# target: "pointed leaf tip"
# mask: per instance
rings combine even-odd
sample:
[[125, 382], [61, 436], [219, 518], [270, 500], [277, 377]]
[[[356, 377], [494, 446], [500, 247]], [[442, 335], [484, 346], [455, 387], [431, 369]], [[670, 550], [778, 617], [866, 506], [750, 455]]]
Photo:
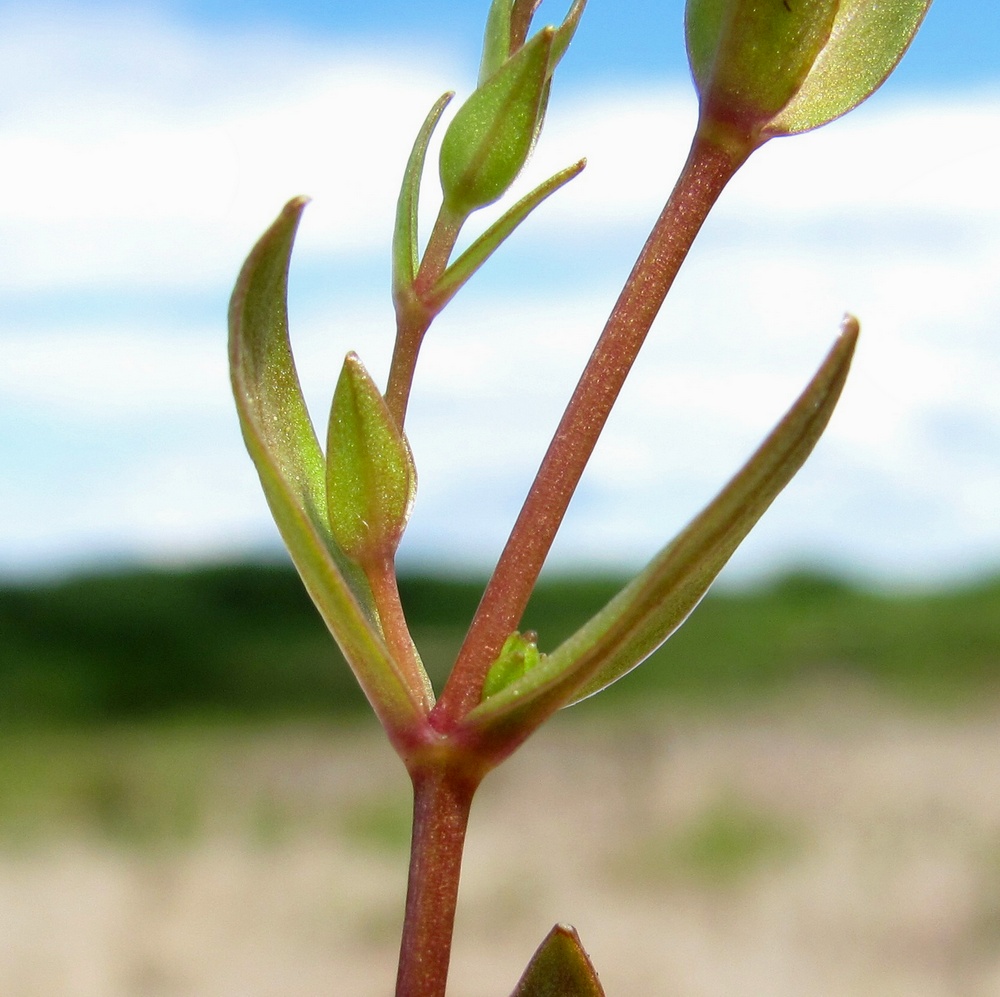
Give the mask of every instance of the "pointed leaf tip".
[[392, 416], [380, 392], [356, 354], [350, 353], [346, 358], [334, 395], [329, 422], [326, 473], [327, 501], [330, 526], [335, 540], [351, 559], [362, 565], [391, 558], [397, 548], [410, 513], [415, 492], [416, 476], [409, 445]]
[[229, 308], [229, 350], [232, 386], [242, 432], [276, 523], [305, 586], [384, 725], [391, 733], [414, 727], [421, 719], [425, 708], [388, 651], [382, 637], [370, 589], [360, 569], [349, 561], [333, 537], [327, 517], [326, 463], [303, 398], [288, 336], [287, 277], [293, 243], [306, 198], [297, 198], [289, 202], [251, 252], [238, 277]]
[[549, 933], [534, 954], [511, 997], [605, 997], [598, 975], [581, 943], [577, 931], [571, 926], [557, 923]]
[[598, 692], [641, 663], [675, 631], [692, 611], [740, 543], [808, 457], [829, 420], [846, 379], [858, 334], [858, 322], [848, 315], [841, 327], [841, 332], [813, 379], [761, 446], [707, 507], [598, 613], [532, 669], [488, 697], [468, 714], [467, 723], [478, 736], [493, 740], [499, 752], [508, 751], [523, 740], [555, 710]]

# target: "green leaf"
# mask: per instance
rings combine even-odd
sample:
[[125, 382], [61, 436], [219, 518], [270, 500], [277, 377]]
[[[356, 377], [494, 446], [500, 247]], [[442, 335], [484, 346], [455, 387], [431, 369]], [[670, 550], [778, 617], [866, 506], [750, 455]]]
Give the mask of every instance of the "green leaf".
[[539, 664], [545, 657], [539, 653], [537, 646], [537, 634], [532, 631], [522, 634], [516, 630], [506, 640], [496, 661], [491, 665], [483, 685], [482, 698], [486, 699], [525, 675]]
[[851, 110], [878, 89], [899, 62], [915, 35], [930, 5], [930, 0], [841, 0], [828, 42], [819, 54], [804, 84], [766, 129], [768, 133], [776, 135], [798, 133], [824, 124]]
[[229, 353], [232, 385], [245, 443], [257, 469], [271, 512], [305, 585], [382, 722], [391, 733], [400, 733], [421, 722], [427, 708], [420, 690], [410, 690], [382, 638], [370, 590], [362, 572], [346, 558], [332, 537], [327, 514], [325, 461], [304, 402], [288, 339], [286, 295], [288, 266], [295, 233], [307, 199], [298, 197], [289, 203], [253, 249], [238, 278], [229, 309]]
[[824, 363], [799, 398], [752, 457], [716, 497], [653, 561], [594, 617], [530, 672], [471, 710], [465, 721], [483, 740], [492, 738], [506, 749], [512, 740], [521, 740], [553, 711], [603, 689], [640, 663], [671, 635], [697, 604], [735, 549], [809, 455], [829, 420], [847, 375], [859, 331], [855, 319], [848, 318]]
[[420, 186], [429, 142], [443, 111], [455, 94], [448, 92], [438, 99], [428, 114], [416, 138], [406, 166], [397, 205], [392, 247], [392, 284], [394, 300], [399, 301], [409, 294], [419, 265], [418, 216]]
[[574, 0], [566, 17], [556, 32], [550, 57], [550, 74], [561, 60], [574, 36], [585, 8], [587, 0]]
[[350, 353], [345, 360], [332, 403], [327, 442], [326, 484], [328, 517], [334, 539], [349, 558], [362, 565], [391, 558], [400, 540], [412, 507], [416, 482], [416, 476], [409, 445], [393, 419], [381, 394], [356, 354]]
[[478, 82], [480, 87], [501, 68], [511, 55], [511, 26], [512, 0], [493, 0], [487, 18]]
[[598, 975], [581, 944], [578, 934], [572, 926], [557, 924], [549, 933], [534, 954], [511, 997], [605, 997]]
[[530, 154], [544, 107], [554, 29], [547, 28], [536, 35], [468, 98], [456, 114], [445, 133], [440, 152], [439, 169], [446, 211], [455, 217], [465, 218], [473, 211], [497, 200], [513, 183]]
[[435, 311], [440, 311], [472, 276], [540, 203], [583, 171], [587, 160], [581, 160], [549, 178], [510, 208], [476, 240], [449, 266], [428, 297], [428, 306]]

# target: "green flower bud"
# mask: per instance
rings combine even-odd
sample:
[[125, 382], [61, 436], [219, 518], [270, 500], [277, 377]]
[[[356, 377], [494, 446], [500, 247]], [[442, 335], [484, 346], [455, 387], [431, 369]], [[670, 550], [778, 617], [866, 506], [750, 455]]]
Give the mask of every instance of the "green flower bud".
[[540, 32], [471, 95], [458, 111], [445, 133], [440, 152], [439, 171], [446, 209], [459, 218], [500, 198], [514, 181], [526, 162], [540, 127], [548, 91], [549, 65], [554, 29], [548, 28]]
[[478, 87], [458, 111], [445, 133], [440, 154], [439, 169], [446, 211], [459, 218], [467, 217], [472, 211], [496, 201], [511, 186], [528, 159], [541, 128], [548, 99], [552, 75], [573, 36], [587, 0], [575, 0], [560, 28], [546, 27], [524, 42], [537, 0], [494, 0], [488, 19]]
[[356, 355], [352, 353], [347, 356], [335, 390], [329, 423], [326, 468], [327, 512], [334, 539], [347, 556], [359, 564], [394, 554], [408, 519], [414, 497], [416, 477], [409, 446], [388, 410], [383, 397]]
[[701, 126], [724, 144], [753, 148], [776, 135], [791, 134], [820, 126], [849, 111], [878, 88], [902, 57], [929, 7], [930, 0], [688, 0], [685, 19], [689, 61], [701, 102]]

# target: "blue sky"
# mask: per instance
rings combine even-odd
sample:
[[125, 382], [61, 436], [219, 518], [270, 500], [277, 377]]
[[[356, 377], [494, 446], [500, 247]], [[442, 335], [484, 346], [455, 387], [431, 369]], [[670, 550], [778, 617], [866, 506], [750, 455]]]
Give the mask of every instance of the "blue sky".
[[[383, 378], [391, 345], [387, 247], [399, 172], [416, 127], [439, 92], [472, 86], [486, 5], [471, 2], [255, 3], [0, 3], [0, 158], [7, 181], [0, 192], [0, 398], [0, 575], [21, 577], [131, 561], [173, 563], [276, 552], [275, 534], [236, 428], [224, 365], [224, 310], [233, 279], [250, 245], [289, 196], [311, 194], [291, 274], [293, 339], [316, 421], [321, 427], [342, 356], [352, 348]], [[841, 406], [815, 456], [733, 561], [734, 580], [809, 560], [889, 582], [925, 582], [987, 570], [1000, 564], [1000, 322], [1000, 7], [937, 0], [913, 48], [889, 82], [866, 106], [815, 134], [769, 143], [733, 182], [702, 235], [639, 362], [553, 554], [556, 566], [642, 564], [726, 480], [795, 395], [825, 351], [845, 309], [861, 316], [864, 340]], [[410, 431], [421, 478], [417, 506], [400, 558], [413, 565], [488, 568], [497, 553], [564, 401], [685, 153], [695, 113], [680, 34], [683, 4], [593, 0], [560, 72], [545, 132], [522, 187], [585, 154], [589, 169], [527, 224], [447, 312], [428, 340], [416, 383]], [[538, 16], [556, 21], [566, 5], [546, 0]], [[436, 195], [432, 164], [424, 201]]]

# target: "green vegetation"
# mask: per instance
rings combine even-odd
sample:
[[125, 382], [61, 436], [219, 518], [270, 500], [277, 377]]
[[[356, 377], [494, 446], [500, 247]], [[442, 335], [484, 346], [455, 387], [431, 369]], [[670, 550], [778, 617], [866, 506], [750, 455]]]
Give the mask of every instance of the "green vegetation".
[[707, 887], [731, 887], [740, 885], [755, 874], [794, 859], [806, 844], [804, 830], [788, 819], [740, 798], [727, 796], [721, 799], [681, 827], [665, 829], [641, 842], [635, 852], [621, 857], [618, 871], [629, 881], [661, 889], [665, 882], [684, 882]]
[[[232, 565], [185, 571], [135, 571], [78, 578], [42, 586], [0, 588], [0, 722], [8, 729], [27, 723], [84, 723], [184, 716], [248, 719], [288, 716], [348, 716], [366, 709], [361, 693], [290, 566]], [[867, 592], [832, 578], [802, 572], [747, 591], [712, 593], [650, 663], [607, 691], [604, 704], [659, 693], [696, 701], [721, 702], [783, 690], [799, 682], [841, 677], [868, 682], [887, 691], [933, 701], [971, 698], [1000, 690], [1000, 578], [951, 590], [901, 595]], [[417, 645], [436, 684], [446, 675], [481, 593], [480, 581], [412, 577], [401, 580], [402, 596]], [[561, 579], [541, 583], [529, 606], [523, 627], [538, 631], [540, 650], [550, 651], [618, 590], [615, 579]]]

